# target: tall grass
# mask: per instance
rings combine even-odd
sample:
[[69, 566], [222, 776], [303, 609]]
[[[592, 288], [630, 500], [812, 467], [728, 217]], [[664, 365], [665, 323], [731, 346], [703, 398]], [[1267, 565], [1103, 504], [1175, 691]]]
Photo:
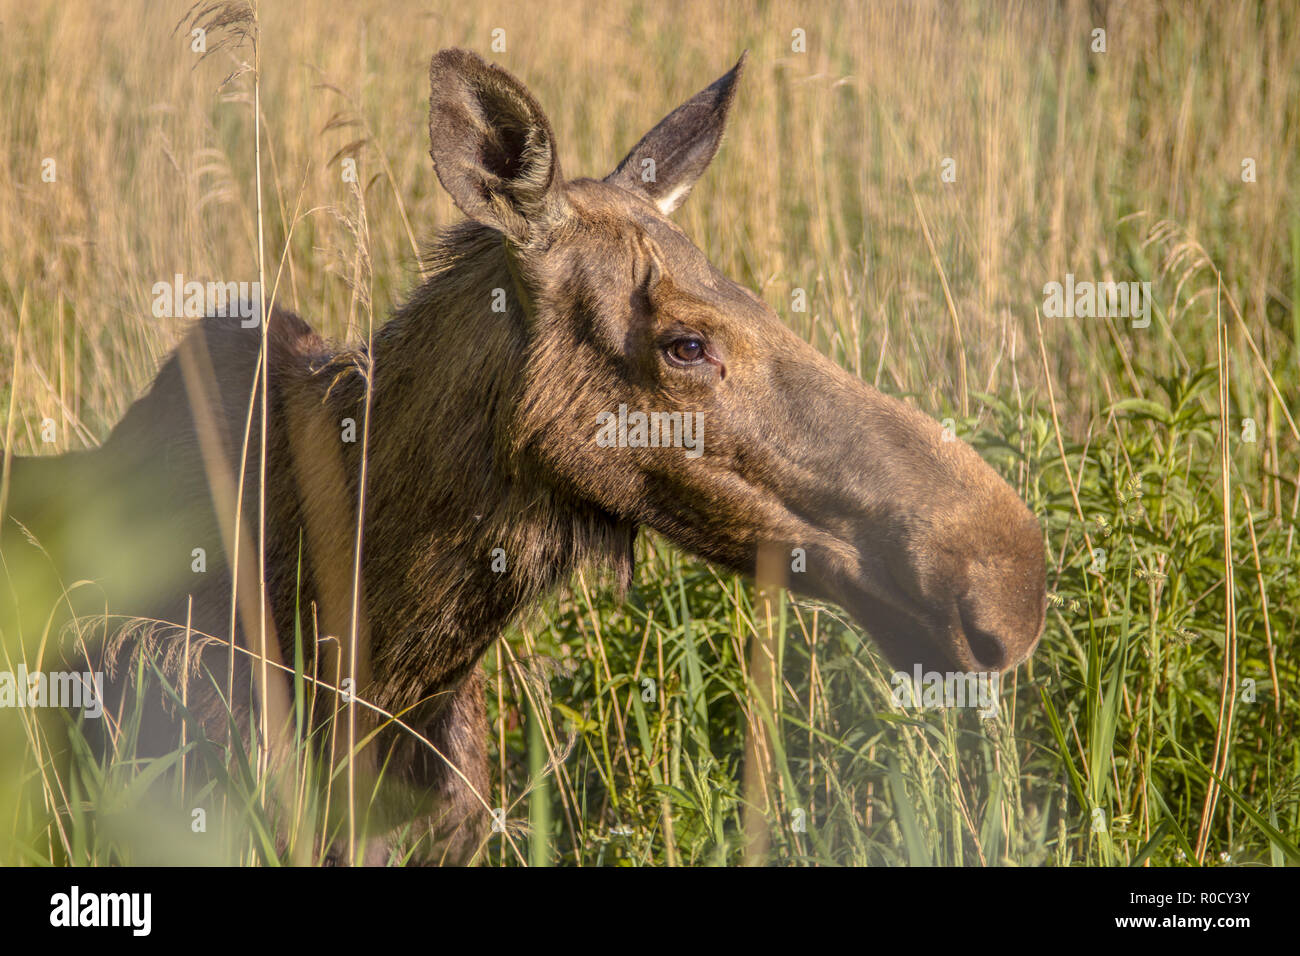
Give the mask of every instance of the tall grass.
[[[952, 424], [1005, 474], [1041, 519], [1050, 559], [1048, 628], [1035, 658], [1008, 680], [997, 718], [894, 707], [887, 665], [839, 611], [719, 573], [646, 533], [628, 601], [582, 577], [517, 625], [486, 659], [504, 825], [483, 850], [485, 861], [583, 864], [835, 863], [980, 865], [1300, 862], [1300, 740], [1296, 739], [1300, 362], [1300, 22], [1288, 4], [1114, 6], [1101, 15], [1090, 4], [582, 4], [264, 3], [257, 9], [258, 60], [240, 45], [193, 53], [186, 5], [0, 2], [0, 397], [13, 453], [48, 454], [95, 445], [144, 387], [181, 330], [176, 320], [151, 318], [152, 284], [174, 275], [253, 279], [263, 270], [281, 302], [336, 339], [356, 341], [418, 282], [417, 239], [459, 218], [430, 169], [425, 126], [428, 57], [443, 46], [471, 46], [520, 75], [549, 112], [567, 175], [603, 175], [660, 115], [752, 51], [726, 144], [677, 219], [722, 270], [755, 289], [799, 332], [855, 373]], [[251, 754], [191, 752], [210, 774], [178, 807], [220, 793], [222, 810], [197, 850], [186, 813], [140, 804], [179, 759], [133, 760], [129, 727], [109, 767], [82, 753], [60, 770], [33, 724], [3, 716], [0, 736], [0, 846], [12, 862], [305, 861], [319, 852], [275, 843], [282, 783]], [[1151, 327], [1110, 319], [1053, 319], [1040, 315], [1044, 284], [1066, 277], [1153, 283]], [[305, 782], [350, 773], [350, 764], [317, 766], [300, 740], [289, 781], [295, 833], [338, 838], [337, 817]], [[1096, 27], [1106, 29], [1106, 52], [1092, 52]]]

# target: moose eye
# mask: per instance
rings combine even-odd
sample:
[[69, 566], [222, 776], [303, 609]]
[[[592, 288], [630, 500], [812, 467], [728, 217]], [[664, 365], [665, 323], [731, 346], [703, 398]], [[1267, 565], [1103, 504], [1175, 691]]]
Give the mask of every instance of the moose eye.
[[705, 359], [706, 351], [705, 343], [699, 337], [683, 337], [674, 340], [665, 347], [665, 354], [672, 363], [681, 366], [689, 366], [698, 364]]

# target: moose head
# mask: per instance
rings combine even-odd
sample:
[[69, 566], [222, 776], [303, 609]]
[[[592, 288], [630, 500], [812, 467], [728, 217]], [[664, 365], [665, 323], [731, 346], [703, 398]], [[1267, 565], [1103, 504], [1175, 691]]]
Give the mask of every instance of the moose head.
[[430, 141], [437, 176], [456, 204], [488, 239], [503, 244], [518, 325], [509, 335], [521, 375], [504, 427], [508, 454], [528, 463], [558, 495], [584, 502], [626, 527], [647, 526], [708, 561], [751, 575], [765, 563], [783, 570], [790, 589], [844, 606], [897, 664], [1001, 671], [1029, 656], [1042, 631], [1045, 612], [1045, 561], [1040, 526], [1013, 490], [972, 448], [916, 409], [858, 380], [793, 333], [757, 295], [721, 274], [672, 219], [718, 150], [745, 60], [668, 115], [603, 179], [565, 179], [552, 127], [532, 94], [510, 74], [463, 50], [446, 50], [431, 62]]

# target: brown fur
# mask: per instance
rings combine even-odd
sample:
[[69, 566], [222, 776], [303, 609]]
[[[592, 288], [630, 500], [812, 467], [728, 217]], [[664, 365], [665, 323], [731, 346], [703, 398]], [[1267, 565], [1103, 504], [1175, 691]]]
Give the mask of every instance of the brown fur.
[[[430, 248], [428, 280], [376, 335], [372, 353], [332, 350], [298, 317], [278, 310], [270, 318], [265, 561], [272, 651], [291, 660], [296, 608], [316, 615], [320, 634], [338, 638], [321, 657], [323, 678], [355, 677], [360, 697], [406, 718], [462, 770], [470, 787], [422, 744], [398, 731], [380, 737], [378, 758], [399, 781], [390, 822], [424, 819], [426, 859], [469, 860], [489, 819], [473, 789], [487, 797], [486, 723], [478, 661], [514, 615], [585, 565], [610, 566], [624, 585], [631, 579], [633, 541], [642, 524], [728, 569], [753, 574], [761, 552], [807, 551], [807, 572], [788, 575], [790, 588], [840, 603], [868, 628], [895, 662], [980, 670], [1009, 668], [1030, 654], [1044, 623], [1044, 556], [1038, 525], [1011, 489], [964, 442], [944, 440], [939, 424], [854, 378], [789, 331], [759, 298], [722, 276], [667, 215], [683, 200], [718, 148], [742, 64], [664, 119], [605, 180], [564, 180], [552, 131], [534, 98], [512, 76], [463, 51], [444, 51], [432, 61], [430, 139], [438, 177], [471, 220], [445, 231]], [[9, 511], [48, 549], [63, 579], [97, 579], [112, 611], [155, 619], [211, 635], [229, 634], [234, 493], [262, 336], [233, 320], [207, 319], [192, 331], [100, 449], [49, 459], [15, 459]], [[632, 409], [703, 414], [703, 455], [689, 459], [680, 448], [598, 447], [597, 414]], [[255, 401], [244, 483], [238, 644], [257, 647], [256, 547], [261, 408]], [[367, 374], [372, 380], [355, 674], [349, 668], [354, 543], [362, 444], [340, 441], [343, 419], [365, 423]], [[211, 737], [225, 732], [221, 701], [195, 691]], [[261, 683], [243, 656], [236, 662], [236, 702]], [[218, 677], [230, 666], [226, 650], [214, 643], [202, 658]], [[142, 646], [138, 627], [108, 643], [110, 655]], [[673, 350], [691, 338], [702, 346], [700, 361], [680, 364]], [[193, 547], [208, 551], [207, 574], [189, 570]], [[157, 742], [174, 746], [174, 726], [162, 720]], [[507, 312], [491, 311], [496, 289], [506, 289]], [[5, 555], [20, 545], [6, 519]], [[506, 554], [506, 572], [492, 570], [495, 548]], [[642, 181], [646, 158], [655, 160], [655, 180]]]

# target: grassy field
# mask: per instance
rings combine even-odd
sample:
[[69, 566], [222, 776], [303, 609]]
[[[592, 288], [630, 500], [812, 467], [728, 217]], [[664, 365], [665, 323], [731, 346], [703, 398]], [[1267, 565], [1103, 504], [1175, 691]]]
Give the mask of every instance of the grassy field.
[[[952, 425], [1002, 471], [1040, 518], [1049, 557], [1047, 630], [1033, 659], [1006, 680], [999, 715], [900, 709], [891, 702], [890, 668], [839, 611], [722, 574], [643, 533], [634, 588], [622, 603], [604, 583], [580, 578], [515, 627], [487, 656], [497, 793], [508, 825], [483, 850], [488, 863], [657, 864], [1227, 865], [1300, 863], [1299, 685], [1300, 311], [1300, 11], [1287, 4], [1107, 5], [573, 3], [259, 3], [253, 37], [213, 28], [204, 58], [192, 50], [186, 4], [0, 1], [0, 394], [14, 453], [49, 454], [96, 445], [150, 381], [183, 321], [151, 317], [152, 284], [176, 274], [257, 279], [260, 254], [277, 299], [338, 341], [354, 341], [416, 285], [419, 241], [460, 218], [431, 170], [426, 130], [428, 58], [443, 46], [469, 46], [523, 78], [549, 113], [567, 175], [604, 175], [648, 126], [751, 51], [723, 150], [676, 219], [721, 270], [756, 291], [797, 331], [848, 369]], [[71, 778], [59, 775], [31, 722], [0, 714], [0, 862], [289, 861], [267, 842], [271, 785], [247, 765], [182, 800], [220, 807], [198, 852], [185, 815], [141, 804], [140, 793], [173, 761], [123, 761], [103, 771], [83, 756]], [[1151, 283], [1151, 323], [1044, 315], [1044, 284], [1078, 279]], [[360, 189], [343, 180], [344, 160], [356, 160]]]

